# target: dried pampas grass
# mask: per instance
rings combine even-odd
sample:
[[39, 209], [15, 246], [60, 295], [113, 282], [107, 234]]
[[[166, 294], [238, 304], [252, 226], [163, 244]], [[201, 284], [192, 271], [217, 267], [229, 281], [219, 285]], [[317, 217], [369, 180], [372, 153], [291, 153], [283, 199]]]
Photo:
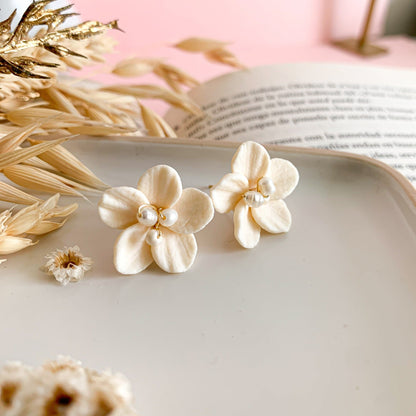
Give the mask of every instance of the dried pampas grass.
[[[91, 63], [105, 63], [104, 55], [112, 51], [116, 42], [106, 34], [108, 29], [118, 29], [117, 21], [106, 23], [90, 21], [62, 30], [60, 26], [71, 15], [70, 6], [53, 8], [54, 0], [33, 0], [19, 21], [15, 21], [15, 12], [0, 24], [0, 171], [6, 179], [0, 181], [0, 201], [15, 204], [30, 205], [28, 211], [32, 217], [45, 202], [30, 192], [35, 191], [82, 197], [89, 192], [102, 192], [108, 186], [75, 156], [61, 145], [73, 135], [140, 135], [147, 134], [160, 137], [176, 137], [175, 132], [163, 118], [142, 102], [146, 100], [160, 100], [195, 115], [202, 115], [201, 109], [187, 94], [187, 89], [200, 85], [198, 80], [179, 68], [161, 59], [132, 57], [121, 61], [111, 70], [114, 75], [122, 77], [138, 77], [151, 73], [167, 86], [139, 83], [127, 85], [91, 86], [81, 79], [58, 76], [70, 69], [80, 69]], [[180, 50], [203, 53], [207, 59], [239, 68], [243, 67], [226, 48], [227, 43], [210, 39], [190, 38], [178, 43], [175, 47]], [[21, 235], [8, 226], [13, 217], [8, 210], [1, 218], [2, 223], [14, 235], [4, 234], [1, 241], [7, 248], [2, 253], [9, 253], [33, 244], [31, 239]], [[44, 220], [40, 223], [36, 223], [23, 234], [49, 232], [62, 226], [64, 222], [57, 223]], [[69, 211], [55, 206], [52, 210], [68, 215]], [[28, 219], [29, 214], [18, 214]], [[49, 134], [58, 139], [49, 140]]]
[[[94, 21], [85, 22], [70, 28], [60, 29], [60, 25], [72, 14], [69, 10], [71, 6], [55, 9], [46, 7], [56, 0], [37, 0], [30, 5], [15, 29], [11, 29], [15, 14], [0, 23], [0, 119], [8, 123], [0, 123], [0, 134], [11, 125], [27, 126], [41, 119], [47, 118], [38, 134], [58, 133], [100, 135], [163, 134], [173, 137], [171, 128], [147, 128], [148, 120], [143, 128], [139, 122], [143, 113], [142, 103], [138, 103], [138, 99], [157, 99], [196, 115], [201, 115], [202, 111], [186, 94], [186, 89], [199, 85], [199, 81], [181, 69], [168, 63], [161, 59], [132, 57], [121, 61], [111, 70], [113, 74], [122, 77], [139, 77], [151, 72], [167, 84], [168, 88], [148, 84], [114, 85], [100, 88], [88, 87], [58, 78], [58, 74], [70, 68], [80, 69], [92, 62], [105, 62], [104, 54], [112, 51], [115, 41], [104, 33], [109, 29], [118, 29], [117, 20], [105, 24]], [[239, 68], [245, 68], [226, 47], [228, 43], [211, 39], [190, 38], [173, 45], [179, 50], [202, 53], [209, 60]], [[33, 27], [39, 30], [35, 35], [31, 35]]]

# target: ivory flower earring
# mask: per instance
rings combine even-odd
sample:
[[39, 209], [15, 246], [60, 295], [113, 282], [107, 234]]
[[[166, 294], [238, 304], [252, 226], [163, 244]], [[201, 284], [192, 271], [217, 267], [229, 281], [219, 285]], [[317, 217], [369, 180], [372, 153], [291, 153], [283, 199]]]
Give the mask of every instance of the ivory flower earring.
[[253, 141], [248, 141], [239, 146], [232, 160], [232, 173], [228, 173], [211, 190], [211, 195], [215, 209], [220, 213], [224, 213], [234, 210], [234, 235], [238, 242], [245, 248], [253, 248], [259, 243], [261, 228], [270, 233], [280, 233], [289, 231], [291, 224], [291, 215], [283, 199], [293, 191], [299, 181], [299, 175], [295, 166], [289, 161], [278, 158], [271, 159], [263, 146]]
[[174, 169], [165, 165], [159, 165], [148, 169], [139, 180], [137, 189], [125, 186], [110, 189], [105, 192], [99, 205], [99, 214], [104, 223], [113, 228], [123, 229], [115, 244], [114, 251], [114, 265], [121, 274], [136, 274], [147, 268], [154, 260], [163, 271], [171, 273], [179, 273], [188, 270], [194, 262], [197, 252], [197, 243], [193, 234], [201, 230], [212, 220], [214, 213], [213, 205], [210, 197], [200, 190], [193, 188], [182, 189], [181, 179]]

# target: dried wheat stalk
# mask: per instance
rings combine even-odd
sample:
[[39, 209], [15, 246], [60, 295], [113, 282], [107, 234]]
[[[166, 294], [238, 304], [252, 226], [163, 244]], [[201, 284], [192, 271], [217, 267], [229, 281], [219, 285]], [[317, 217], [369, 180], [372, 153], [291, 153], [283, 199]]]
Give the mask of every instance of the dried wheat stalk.
[[[50, 110], [68, 115], [73, 115], [74, 119], [57, 119], [43, 125], [43, 133], [73, 133], [103, 135], [126, 134], [144, 134], [138, 122], [142, 112], [136, 99], [159, 99], [193, 114], [201, 114], [201, 110], [185, 93], [184, 89], [193, 87], [199, 84], [197, 80], [182, 70], [159, 59], [130, 58], [121, 62], [113, 69], [113, 73], [120, 76], [139, 76], [151, 72], [163, 80], [174, 91], [151, 85], [111, 86], [100, 89], [86, 88], [57, 78], [58, 73], [66, 71], [69, 67], [79, 69], [91, 62], [104, 62], [104, 55], [113, 49], [114, 41], [103, 33], [110, 28], [118, 29], [117, 20], [104, 24], [94, 21], [85, 22], [70, 28], [62, 29], [58, 28], [71, 14], [69, 6], [57, 9], [45, 8], [56, 0], [37, 0], [30, 5], [12, 32], [11, 25], [15, 17], [15, 13], [0, 24], [0, 119], [21, 126], [25, 126], [33, 121], [33, 117], [23, 117], [23, 113], [15, 114], [16, 110], [28, 112], [31, 107], [37, 117], [36, 111]], [[232, 54], [224, 49], [227, 43], [210, 39], [190, 38], [176, 44], [177, 48], [193, 52], [203, 52], [207, 58], [241, 68], [242, 66]], [[41, 27], [35, 35], [31, 35], [32, 28]], [[0, 135], [4, 126], [0, 123]], [[155, 129], [147, 133], [155, 134]]]
[[224, 47], [228, 44], [225, 42], [204, 38], [193, 37], [184, 40], [174, 45], [175, 48], [188, 52], [195, 53], [203, 53], [208, 60], [230, 66], [239, 69], [243, 69], [247, 68], [237, 59], [238, 58]]
[[[142, 134], [146, 131], [153, 136], [176, 137], [175, 132], [160, 116], [140, 101], [146, 99], [158, 99], [196, 115], [201, 115], [201, 109], [186, 95], [186, 90], [200, 84], [197, 80], [182, 70], [159, 59], [129, 58], [116, 65], [112, 72], [121, 77], [137, 77], [151, 72], [166, 83], [169, 88], [148, 84], [115, 85], [93, 88], [76, 79], [62, 79], [57, 76], [71, 68], [80, 69], [92, 62], [104, 62], [104, 55], [113, 50], [115, 41], [104, 33], [109, 29], [118, 29], [117, 20], [104, 24], [94, 21], [85, 22], [73, 27], [60, 30], [60, 25], [71, 15], [70, 6], [54, 9], [48, 7], [56, 0], [35, 0], [29, 6], [12, 31], [15, 12], [0, 24], [0, 172], [10, 181], [26, 189], [22, 190], [10, 183], [0, 180], [0, 201], [37, 207], [49, 203], [27, 192], [32, 190], [84, 197], [85, 192], [106, 190], [107, 186], [77, 158], [61, 145], [70, 135], [83, 134], [100, 136]], [[241, 68], [233, 55], [224, 49], [226, 43], [210, 40], [203, 41], [193, 38], [176, 45], [180, 49], [196, 52], [203, 52], [207, 58]], [[46, 222], [46, 217], [42, 224], [32, 225], [32, 234], [52, 231], [65, 223]], [[73, 206], [63, 208], [55, 206], [52, 210], [55, 216], [67, 217], [73, 210]], [[16, 248], [32, 244], [29, 238], [13, 235]], [[51, 134], [62, 138], [52, 141], [41, 141]], [[5, 223], [10, 220], [11, 214], [4, 214], [3, 219]], [[0, 234], [0, 248], [3, 241], [11, 239]], [[34, 207], [24, 212], [37, 212]]]
[[[36, 235], [42, 235], [57, 230], [65, 224], [67, 217], [77, 209], [78, 205], [74, 204], [63, 207], [58, 207], [59, 194], [57, 194], [47, 200], [42, 202], [36, 202], [29, 206], [13, 214], [12, 210], [6, 210], [0, 213], [0, 255], [8, 255], [24, 249], [32, 245], [37, 244], [29, 237]], [[63, 218], [63, 221], [50, 221], [56, 218]]]

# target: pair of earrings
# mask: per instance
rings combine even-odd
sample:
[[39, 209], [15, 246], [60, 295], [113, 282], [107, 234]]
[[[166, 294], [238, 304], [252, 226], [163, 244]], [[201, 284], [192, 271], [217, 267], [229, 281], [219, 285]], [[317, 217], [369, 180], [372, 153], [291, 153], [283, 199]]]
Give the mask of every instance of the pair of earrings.
[[211, 196], [195, 188], [182, 188], [181, 180], [177, 172], [171, 167], [164, 165], [155, 166], [146, 171], [139, 180], [137, 188], [127, 187], [118, 187], [107, 190], [99, 204], [99, 214], [104, 223], [113, 228], [123, 229], [114, 246], [114, 264], [117, 271], [123, 274], [136, 274], [142, 271], [155, 261], [160, 268], [169, 273], [179, 273], [187, 271], [192, 265], [197, 253], [197, 244], [194, 234], [201, 230], [213, 219], [214, 209], [220, 213], [234, 212], [234, 235], [240, 245], [246, 248], [254, 248], [259, 242], [261, 229], [271, 233], [280, 233], [289, 231], [291, 224], [291, 215], [283, 199], [293, 191], [299, 181], [299, 175], [295, 166], [289, 161], [277, 158], [271, 159], [266, 149], [256, 142], [248, 141], [239, 146], [231, 162], [232, 173], [226, 174], [211, 190]]

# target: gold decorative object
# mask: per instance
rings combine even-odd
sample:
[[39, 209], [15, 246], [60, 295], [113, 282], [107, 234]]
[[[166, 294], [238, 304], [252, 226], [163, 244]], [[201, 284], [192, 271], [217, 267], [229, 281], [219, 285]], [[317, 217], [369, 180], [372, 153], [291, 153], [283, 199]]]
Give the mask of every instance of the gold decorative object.
[[379, 46], [368, 43], [368, 32], [373, 14], [376, 0], [371, 0], [368, 9], [364, 25], [361, 33], [359, 39], [349, 39], [332, 42], [336, 46], [361, 56], [373, 56], [386, 53], [389, 51], [387, 49]]
[[[17, 55], [16, 52], [32, 48], [42, 48], [60, 57], [71, 56], [87, 58], [80, 54], [59, 43], [62, 39], [81, 40], [103, 33], [108, 29], [119, 29], [116, 20], [105, 24], [95, 21], [87, 21], [76, 26], [60, 30], [56, 29], [67, 19], [77, 13], [63, 13], [72, 7], [71, 5], [56, 9], [47, 9], [45, 7], [56, 0], [38, 0], [29, 5], [15, 29], [11, 32], [11, 25], [16, 14], [16, 10], [5, 20], [0, 23], [0, 73], [9, 73], [20, 77], [31, 78], [48, 79], [50, 76], [31, 72], [35, 67], [40, 66], [52, 68], [58, 67], [59, 63], [43, 61], [32, 56]], [[37, 26], [47, 26], [46, 30], [40, 31], [34, 35], [30, 35], [30, 31]]]

